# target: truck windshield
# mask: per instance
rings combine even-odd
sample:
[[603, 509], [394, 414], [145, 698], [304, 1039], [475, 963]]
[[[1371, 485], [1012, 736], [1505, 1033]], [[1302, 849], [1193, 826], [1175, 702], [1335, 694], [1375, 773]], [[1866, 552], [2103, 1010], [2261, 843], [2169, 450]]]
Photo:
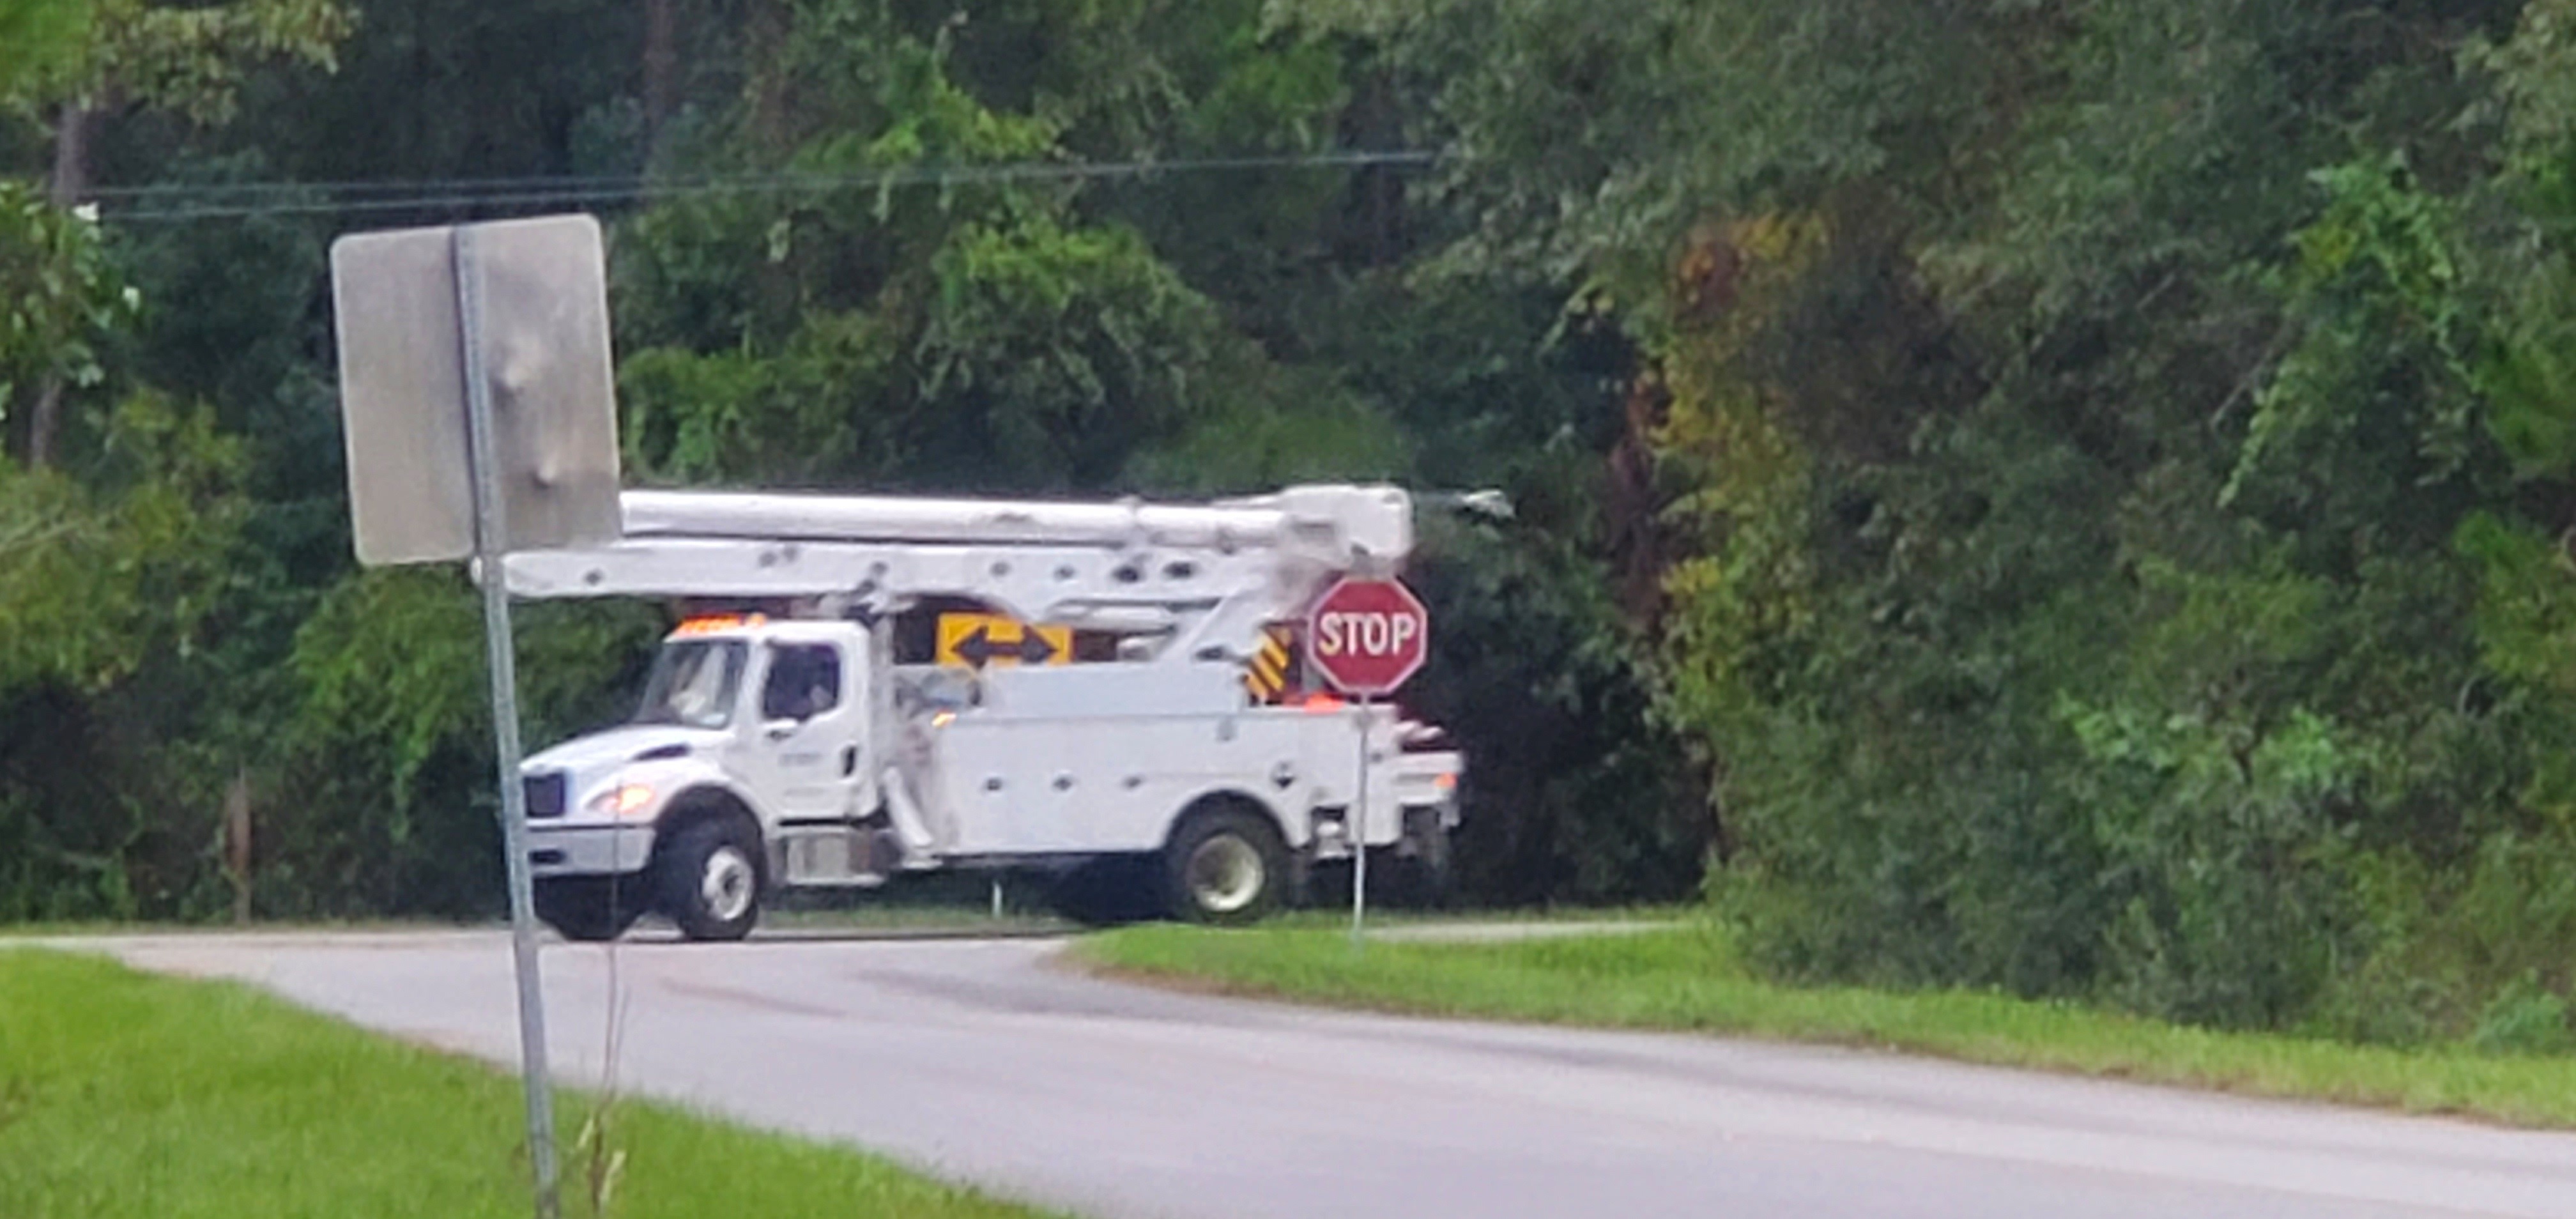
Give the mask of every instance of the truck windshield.
[[690, 640], [666, 644], [656, 662], [634, 721], [646, 724], [671, 724], [713, 729], [724, 728], [732, 717], [747, 650], [742, 641]]

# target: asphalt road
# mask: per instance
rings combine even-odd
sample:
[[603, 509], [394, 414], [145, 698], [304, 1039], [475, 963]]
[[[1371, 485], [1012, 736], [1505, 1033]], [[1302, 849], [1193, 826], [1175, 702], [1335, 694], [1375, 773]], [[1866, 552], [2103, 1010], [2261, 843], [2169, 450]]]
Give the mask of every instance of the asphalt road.
[[[1106, 1219], [1438, 1219], [1442, 1217], [2191, 1217], [2576, 1216], [2576, 1138], [1812, 1048], [1352, 1015], [1160, 993], [1083, 978], [1050, 963], [1049, 941], [838, 942], [797, 939], [719, 947], [629, 942], [616, 955], [624, 1019], [621, 1084], [764, 1125], [857, 1142], [934, 1172]], [[201, 936], [78, 942], [157, 970], [247, 979], [368, 1026], [509, 1063], [516, 1055], [506, 937], [475, 933]], [[609, 995], [606, 950], [550, 945], [544, 956], [558, 1070], [576, 1081], [598, 1076]]]

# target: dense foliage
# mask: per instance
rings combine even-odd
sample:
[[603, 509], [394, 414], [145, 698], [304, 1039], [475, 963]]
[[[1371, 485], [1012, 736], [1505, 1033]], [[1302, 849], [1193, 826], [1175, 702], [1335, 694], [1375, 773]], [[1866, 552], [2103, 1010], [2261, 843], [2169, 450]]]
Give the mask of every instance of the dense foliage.
[[[0, 914], [201, 914], [224, 902], [218, 813], [228, 792], [256, 808], [258, 906], [277, 913], [489, 909], [493, 886], [470, 611], [453, 576], [354, 574], [342, 520], [321, 250], [345, 229], [591, 204], [610, 214], [629, 464], [649, 481], [998, 491], [1225, 492], [1320, 476], [1510, 490], [1513, 523], [1435, 522], [1417, 578], [1441, 618], [1438, 661], [1412, 698], [1461, 733], [1478, 769], [1462, 862], [1487, 900], [1670, 897], [1704, 882], [1760, 963], [1785, 975], [1998, 986], [2216, 1023], [2523, 1043], [2564, 1036], [2576, 913], [2576, 380], [2576, 7], [2565, 0], [1616, 0], [1052, 0], [236, 1], [227, 4], [1, 4], [0, 94], [19, 118], [1, 137], [0, 305], [0, 395], [14, 467], [0, 490]], [[539, 615], [526, 640], [537, 736], [613, 716], [657, 619], [630, 606]], [[1348, 155], [1435, 148], [1436, 164]]]
[[1444, 184], [1483, 218], [1461, 258], [1573, 278], [1577, 307], [1611, 312], [1639, 342], [1668, 539], [1659, 635], [1661, 713], [1718, 762], [1716, 800], [1737, 853], [1712, 886], [1769, 967], [1796, 974], [2092, 996], [2179, 1018], [2400, 1038], [2482, 1030], [2489, 1039], [2560, 1038], [2576, 914], [2566, 752], [2570, 575], [2569, 219], [2568, 5], [2116, 0], [2074, 5], [1753, 0], [1687, 6], [1433, 3], [1332, 7], [1331, 20], [1394, 47], [1461, 153]]
[[[277, 916], [491, 912], [499, 897], [476, 616], [456, 572], [356, 572], [346, 532], [323, 251], [339, 231], [593, 205], [609, 217], [629, 472], [644, 482], [1060, 493], [1234, 493], [1303, 478], [1395, 477], [1433, 488], [1506, 487], [1531, 509], [1512, 527], [1445, 527], [1418, 574], [1448, 622], [1443, 662], [1417, 696], [1492, 760], [1469, 855], [1472, 883], [1497, 900], [1677, 896], [1696, 886], [1708, 822], [1673, 737], [1644, 724], [1643, 637], [1606, 596], [1593, 499], [1617, 425], [1623, 344], [1553, 339], [1561, 293], [1546, 279], [1427, 280], [1411, 272], [1461, 221], [1408, 210], [1403, 168], [1340, 157], [1354, 141], [1401, 142], [1402, 101], [1370, 45], [1276, 21], [1259, 2], [940, 5], [855, 0], [478, 5], [445, 0], [17, 3], [0, 8], [12, 124], [1, 130], [0, 267], [0, 408], [11, 454], [0, 497], [0, 917], [206, 917], [230, 906], [245, 856], [254, 911]], [[521, 623], [527, 735], [541, 742], [616, 718], [634, 695], [657, 607], [537, 607]]]

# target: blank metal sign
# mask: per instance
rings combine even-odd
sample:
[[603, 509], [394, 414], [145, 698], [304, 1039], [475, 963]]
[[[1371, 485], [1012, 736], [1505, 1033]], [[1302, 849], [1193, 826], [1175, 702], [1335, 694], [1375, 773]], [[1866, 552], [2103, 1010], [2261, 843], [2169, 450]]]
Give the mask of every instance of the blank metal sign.
[[599, 545], [621, 535], [613, 369], [599, 228], [591, 216], [572, 216], [351, 235], [333, 243], [332, 264], [353, 524], [358, 558], [368, 566], [451, 560], [474, 552], [463, 333], [457, 275], [470, 275], [481, 315], [478, 349], [491, 403], [508, 551]]

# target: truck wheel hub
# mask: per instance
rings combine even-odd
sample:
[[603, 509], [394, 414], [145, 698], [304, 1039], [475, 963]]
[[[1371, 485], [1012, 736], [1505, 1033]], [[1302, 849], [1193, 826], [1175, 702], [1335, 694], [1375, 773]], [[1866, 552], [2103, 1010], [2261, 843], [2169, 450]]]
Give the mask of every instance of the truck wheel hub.
[[755, 889], [755, 875], [748, 859], [736, 848], [724, 845], [712, 852], [707, 858], [701, 880], [701, 898], [707, 913], [718, 921], [730, 922], [742, 917], [751, 906]]
[[1186, 872], [1190, 894], [1197, 906], [1214, 914], [1234, 914], [1251, 905], [1260, 895], [1265, 880], [1264, 865], [1257, 851], [1249, 844], [1231, 835], [1218, 835], [1200, 844], [1190, 855]]

